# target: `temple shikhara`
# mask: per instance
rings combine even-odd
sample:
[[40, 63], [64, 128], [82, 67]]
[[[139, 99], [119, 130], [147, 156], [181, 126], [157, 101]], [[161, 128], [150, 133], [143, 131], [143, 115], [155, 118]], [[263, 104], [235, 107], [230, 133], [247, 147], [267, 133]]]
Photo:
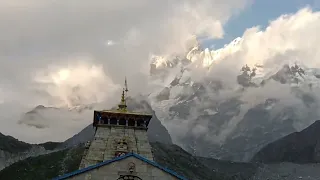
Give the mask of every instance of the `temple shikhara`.
[[86, 144], [85, 150], [78, 170], [55, 178], [55, 180], [71, 179], [78, 180], [179, 180], [184, 180], [187, 179], [170, 170], [157, 164], [154, 160], [153, 154], [147, 136], [148, 125], [153, 115], [150, 114], [127, 111], [126, 97], [128, 92], [127, 82], [125, 79], [125, 86], [122, 92], [120, 104], [116, 110], [110, 110], [94, 111], [93, 126], [95, 129], [94, 139]]

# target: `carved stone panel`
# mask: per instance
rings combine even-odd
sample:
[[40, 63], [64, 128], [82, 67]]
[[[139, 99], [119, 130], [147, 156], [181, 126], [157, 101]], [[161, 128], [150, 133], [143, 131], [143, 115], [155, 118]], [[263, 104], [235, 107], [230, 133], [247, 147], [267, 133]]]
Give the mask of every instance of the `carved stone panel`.
[[140, 177], [133, 175], [122, 175], [116, 180], [142, 180]]
[[128, 153], [128, 147], [127, 140], [124, 138], [121, 139], [117, 141], [115, 156], [116, 157], [122, 156]]

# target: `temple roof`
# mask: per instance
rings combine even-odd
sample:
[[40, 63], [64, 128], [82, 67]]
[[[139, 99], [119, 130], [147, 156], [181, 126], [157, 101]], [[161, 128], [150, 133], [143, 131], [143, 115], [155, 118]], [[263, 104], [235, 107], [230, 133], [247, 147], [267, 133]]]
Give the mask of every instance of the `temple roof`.
[[142, 156], [139, 155], [134, 153], [128, 153], [128, 154], [115, 158], [111, 160], [104, 161], [104, 162], [81, 169], [58, 177], [53, 179], [54, 180], [62, 180], [84, 173], [92, 170], [112, 163], [118, 161], [125, 159], [129, 157], [134, 157], [155, 167], [162, 170], [178, 179], [182, 180], [186, 180], [188, 179], [184, 177], [179, 175], [175, 172], [166, 168], [161, 166], [155, 162], [147, 159]]
[[117, 110], [104, 110], [100, 111], [96, 111], [99, 112], [114, 113], [124, 114], [137, 115], [152, 116], [152, 114], [145, 113], [141, 112], [137, 112], [125, 111], [125, 112]]

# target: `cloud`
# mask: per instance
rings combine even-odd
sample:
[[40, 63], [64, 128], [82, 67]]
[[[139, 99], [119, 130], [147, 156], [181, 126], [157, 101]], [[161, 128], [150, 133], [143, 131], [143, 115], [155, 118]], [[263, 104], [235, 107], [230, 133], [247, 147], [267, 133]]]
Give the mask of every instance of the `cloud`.
[[[124, 75], [128, 77], [130, 93], [135, 94], [139, 92], [152, 92], [152, 82], [148, 79], [150, 54], [159, 54], [169, 57], [186, 52], [195, 35], [213, 38], [224, 38], [223, 26], [231, 16], [239, 12], [252, 2], [248, 0], [214, 0], [186, 1], [178, 0], [173, 1], [139, 0], [132, 3], [122, 0], [116, 2], [99, 0], [89, 1], [76, 0], [62, 1], [42, 1], [38, 0], [12, 1], [1, 0], [0, 5], [0, 74], [0, 100], [3, 104], [0, 108], [5, 112], [18, 115], [39, 104], [72, 106], [84, 103], [94, 103], [103, 100], [107, 100], [106, 107], [113, 105], [117, 99], [120, 85], [122, 85]], [[320, 26], [320, 12], [314, 12], [309, 8], [304, 8], [296, 13], [284, 15], [270, 22], [269, 26], [262, 30], [259, 26], [250, 28], [245, 31], [236, 51], [232, 51], [223, 47], [223, 56], [216, 58], [218, 50], [213, 50], [213, 63], [208, 74], [201, 68], [194, 68], [190, 74], [197, 80], [201, 80], [207, 76], [222, 80], [229, 89], [218, 97], [218, 101], [239, 95], [231, 93], [236, 83], [236, 77], [241, 67], [246, 64], [252, 67], [256, 64], [264, 65], [263, 74], [271, 73], [287, 62], [299, 62], [307, 67], [320, 67], [320, 53], [318, 30]], [[45, 135], [43, 140], [50, 140], [51, 134], [56, 135], [52, 140], [61, 140], [80, 130], [89, 120], [49, 122], [44, 122], [53, 129], [35, 131], [21, 125], [17, 125], [18, 117], [4, 114], [1, 120], [0, 132], [4, 132], [30, 141], [36, 139], [40, 142], [39, 134]], [[246, 110], [270, 97], [276, 97], [281, 99], [281, 106], [293, 104], [302, 105], [301, 101], [290, 91], [290, 87], [286, 85], [281, 86], [281, 93], [276, 93], [275, 86], [279, 87], [277, 83], [272, 83], [262, 88], [250, 89], [240, 96], [247, 104], [243, 106], [240, 115], [229, 124], [225, 125], [215, 140], [222, 141], [234, 129]], [[165, 122], [173, 136], [181, 137], [192, 127], [194, 118], [186, 122]], [[204, 121], [191, 131], [197, 134], [204, 134], [207, 130], [207, 122]], [[3, 105], [9, 102], [25, 106], [13, 111]], [[61, 130], [59, 125], [64, 122], [65, 126]], [[58, 129], [62, 131], [58, 134], [54, 132]], [[196, 116], [196, 110], [192, 110]]]
[[[270, 23], [269, 27], [267, 27], [265, 31], [261, 31], [257, 28], [253, 28], [246, 31], [244, 35], [244, 45], [247, 52], [245, 63], [253, 65], [253, 63], [258, 63], [267, 66], [272, 66], [272, 64], [288, 63], [288, 61], [299, 61], [311, 67], [320, 67], [320, 62], [317, 57], [319, 54], [319, 47], [315, 45], [319, 43], [320, 39], [316, 34], [320, 24], [320, 12], [314, 12], [309, 8], [300, 9], [296, 14], [291, 14], [283, 15]], [[280, 58], [279, 55], [283, 55]]]
[[[270, 22], [269, 26], [265, 30], [261, 30], [258, 26], [246, 30], [243, 35], [239, 51], [230, 56], [229, 63], [226, 67], [235, 67], [237, 69], [246, 64], [253, 68], [256, 64], [264, 66], [259, 75], [267, 77], [276, 72], [286, 64], [292, 64], [297, 63], [304, 68], [320, 68], [320, 49], [318, 45], [320, 43], [320, 39], [317, 35], [317, 31], [320, 27], [320, 11], [313, 12], [311, 8], [306, 7], [293, 14], [285, 14]], [[301, 122], [294, 122], [298, 131], [311, 124], [315, 119], [320, 117], [317, 113], [319, 110], [319, 106], [307, 107], [298, 94], [302, 92], [314, 95], [315, 100], [318, 104], [317, 92], [320, 88], [319, 83], [320, 81], [315, 78], [311, 72], [305, 78], [305, 83], [300, 84], [300, 91], [295, 91], [290, 84], [281, 84], [278, 82], [271, 81], [265, 86], [261, 88], [250, 88], [241, 95], [241, 100], [250, 105], [250, 108], [260, 103], [264, 103], [267, 98], [274, 98], [280, 100], [272, 111], [273, 113], [280, 112], [284, 107], [293, 106], [297, 108], [297, 119], [300, 118]], [[312, 89], [308, 88], [309, 83], [313, 83], [315, 87]], [[234, 128], [234, 125], [229, 126]]]
[[[196, 137], [204, 134], [208, 134], [208, 140], [215, 142], [222, 142], [235, 130], [238, 124], [249, 109], [259, 104], [264, 104], [268, 98], [274, 98], [279, 100], [271, 110], [273, 115], [290, 106], [295, 106], [296, 120], [293, 125], [297, 130], [301, 130], [320, 117], [318, 113], [320, 109], [318, 92], [320, 87], [320, 80], [316, 78], [311, 70], [308, 70], [307, 75], [301, 83], [299, 89], [294, 88], [292, 84], [284, 84], [271, 80], [264, 87], [254, 88], [248, 88], [244, 91], [241, 91], [236, 78], [240, 73], [240, 69], [246, 64], [253, 68], [256, 64], [264, 68], [258, 68], [256, 77], [253, 80], [259, 84], [263, 78], [267, 79], [281, 69], [286, 64], [294, 65], [296, 63], [305, 69], [312, 68], [320, 68], [320, 39], [318, 35], [318, 29], [320, 29], [320, 11], [313, 11], [310, 7], [306, 7], [294, 13], [282, 15], [276, 19], [272, 20], [266, 28], [262, 29], [258, 26], [249, 28], [246, 30], [238, 43], [232, 42], [222, 49], [206, 50], [200, 56], [196, 57], [196, 63], [207, 58], [211, 61], [210, 68], [190, 66], [193, 72], [191, 74], [192, 80], [200, 81], [208, 77], [221, 80], [225, 89], [218, 94], [208, 91], [205, 93], [211, 97], [197, 102], [189, 106], [191, 114], [190, 117], [181, 119], [176, 118], [175, 121], [164, 121], [170, 132], [178, 142], [180, 138], [184, 138], [187, 130], [193, 132]], [[245, 103], [240, 106], [240, 111], [238, 115], [215, 129], [209, 128], [206, 121], [195, 122], [197, 117], [203, 114], [203, 109], [207, 108], [206, 101], [207, 99], [212, 105], [234, 97], [237, 97]], [[314, 99], [315, 103], [310, 106], [306, 106], [302, 96], [307, 94]], [[161, 118], [161, 114], [164, 114], [163, 119], [171, 119], [164, 112], [156, 114]], [[310, 83], [314, 85], [310, 88]], [[181, 123], [186, 120], [188, 122]]]
[[[95, 0], [90, 2], [77, 0], [61, 1], [50, 1], [29, 0], [25, 1], [0, 1], [0, 27], [1, 31], [0, 38], [0, 66], [5, 68], [0, 75], [15, 86], [24, 87], [30, 82], [30, 73], [56, 63], [58, 64], [68, 59], [69, 64], [76, 63], [79, 54], [90, 55], [91, 59], [90, 64], [97, 66], [103, 66], [104, 70], [115, 83], [122, 83], [124, 75], [131, 76], [135, 74], [147, 74], [149, 70], [149, 54], [155, 52], [168, 54], [173, 53], [180, 53], [184, 51], [183, 47], [186, 40], [192, 35], [203, 34], [212, 37], [221, 38], [223, 34], [222, 26], [233, 13], [238, 11], [245, 7], [247, 0], [227, 1], [217, 0], [213, 1], [203, 0], [197, 2], [186, 0], [164, 1], [148, 0], [139, 0], [134, 3], [122, 0], [116, 2]], [[110, 47], [104, 47], [110, 38], [115, 44]], [[74, 55], [74, 60], [69, 58]]]
[[35, 73], [33, 80], [37, 86], [33, 87], [38, 93], [43, 92], [48, 94], [44, 98], [47, 100], [51, 98], [55, 102], [49, 105], [52, 105], [58, 107], [66, 105], [70, 107], [94, 103], [98, 103], [111, 98], [116, 91], [120, 90], [119, 86], [114, 84], [114, 82], [106, 75], [102, 66], [98, 66], [87, 63], [91, 61], [87, 58], [81, 57], [71, 57], [74, 59], [79, 59], [79, 62], [75, 63], [75, 62], [71, 65], [64, 63], [59, 66], [55, 64], [55, 67], [49, 66], [49, 68], [44, 69]]
[[[180, 54], [185, 52], [185, 44], [187, 40], [195, 35], [200, 35], [215, 38], [223, 38], [223, 26], [231, 16], [239, 12], [249, 4], [252, 0], [202, 0], [198, 1], [186, 0], [138, 0], [133, 3], [125, 0], [112, 1], [92, 0], [94, 1], [74, 0], [63, 1], [59, 0], [26, 0], [22, 1], [14, 0], [0, 0], [0, 86], [1, 92], [0, 101], [6, 103], [12, 102], [22, 104], [29, 109], [39, 104], [60, 106], [58, 105], [72, 106], [80, 103], [94, 103], [102, 99], [107, 100], [107, 105], [114, 104], [113, 98], [117, 93], [125, 75], [127, 76], [132, 94], [150, 91], [148, 78], [150, 54]], [[10, 121], [10, 125], [1, 124], [0, 132], [9, 132], [13, 135], [20, 134], [15, 129], [16, 118], [12, 117], [4, 122]], [[9, 131], [3, 129], [10, 127]], [[79, 100], [75, 102], [75, 98]]]
[[219, 77], [232, 85], [235, 85], [236, 80], [235, 76], [239, 74], [241, 68], [246, 64], [250, 67], [257, 65], [263, 66], [263, 68], [258, 68], [259, 73], [265, 75], [276, 72], [286, 64], [290, 64], [299, 63], [302, 67], [316, 68], [320, 68], [320, 47], [318, 46], [320, 39], [317, 35], [317, 30], [320, 26], [320, 11], [313, 12], [311, 8], [306, 7], [293, 14], [285, 14], [274, 20], [270, 21], [269, 26], [262, 30], [259, 26], [253, 27], [246, 30], [238, 43], [234, 44], [233, 42], [224, 48], [208, 52], [213, 56], [211, 59], [210, 75]]

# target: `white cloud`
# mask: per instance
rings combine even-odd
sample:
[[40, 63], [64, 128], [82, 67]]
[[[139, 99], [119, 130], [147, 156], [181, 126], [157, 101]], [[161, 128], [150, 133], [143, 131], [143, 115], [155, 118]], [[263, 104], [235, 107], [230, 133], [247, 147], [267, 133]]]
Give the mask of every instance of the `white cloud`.
[[[97, 65], [86, 63], [91, 61], [85, 57], [73, 57], [73, 59], [80, 59], [80, 62], [65, 63], [60, 65], [60, 67], [56, 65], [37, 72], [34, 77], [35, 83], [41, 85], [34, 88], [39, 92], [43, 91], [49, 94], [56, 102], [50, 105], [61, 106], [66, 105], [70, 107], [86, 104], [94, 103], [98, 103], [110, 98], [116, 91], [121, 90], [119, 86], [114, 84], [114, 82], [106, 75], [104, 70], [101, 65]], [[51, 99], [47, 95], [46, 99]]]
[[[7, 68], [0, 72], [7, 80], [12, 76], [16, 77], [12, 83], [19, 84], [29, 83], [28, 73], [40, 68], [45, 68], [48, 64], [59, 63], [74, 54], [89, 54], [93, 59], [91, 63], [101, 64], [116, 83], [122, 82], [123, 75], [131, 76], [138, 73], [147, 74], [149, 69], [148, 58], [151, 52], [166, 54], [183, 52], [186, 39], [195, 34], [205, 34], [212, 37], [222, 37], [223, 33], [222, 26], [233, 13], [246, 6], [247, 0], [227, 1], [217, 0], [213, 1], [203, 0], [195, 2], [189, 0], [155, 1], [140, 0], [130, 3], [124, 0], [116, 1], [103, 1], [99, 0], [91, 1], [72, 0], [64, 1], [59, 0], [49, 1], [28, 0], [23, 2], [13, 1], [0, 1], [0, 27], [1, 31], [0, 38], [0, 66]], [[105, 48], [105, 38], [111, 38], [113, 42], [117, 42], [116, 46]]]
[[[246, 31], [244, 35], [244, 47], [246, 51], [245, 63], [253, 65], [253, 63], [257, 63], [269, 66], [273, 64], [285, 63], [289, 61], [300, 61], [309, 66], [314, 67], [319, 67], [320, 63], [317, 57], [319, 54], [319, 46], [315, 45], [319, 43], [320, 39], [317, 35], [317, 31], [320, 26], [320, 12], [312, 12], [312, 10], [308, 8], [303, 8], [295, 14], [283, 15], [277, 19], [271, 22], [264, 32], [256, 28], [253, 28]], [[282, 60], [276, 57], [282, 54]], [[290, 57], [293, 53], [294, 57]]]
[[[318, 46], [320, 39], [317, 35], [317, 32], [320, 27], [320, 12], [314, 12], [309, 8], [303, 8], [296, 13], [283, 15], [276, 19], [270, 22], [269, 26], [262, 31], [258, 26], [247, 29], [243, 34], [241, 42], [237, 44], [233, 50], [223, 51], [223, 55], [219, 58], [213, 57], [212, 59], [213, 63], [211, 69], [212, 74], [220, 77], [234, 85], [235, 79], [234, 77], [238, 74], [241, 67], [247, 64], [251, 67], [258, 65], [264, 66], [264, 71], [260, 73], [267, 74], [280, 68], [285, 64], [289, 63], [290, 64], [297, 62], [307, 67], [320, 68], [320, 47]], [[213, 50], [211, 54], [215, 54], [217, 50]]]
[[[239, 96], [246, 104], [241, 105], [241, 111], [239, 115], [221, 127], [215, 127], [219, 130], [219, 134], [211, 134], [210, 140], [219, 142], [224, 141], [227, 136], [231, 133], [240, 121], [247, 110], [261, 103], [264, 103], [267, 98], [275, 98], [280, 100], [273, 109], [273, 113], [279, 112], [284, 108], [290, 106], [295, 106], [300, 110], [295, 112], [302, 122], [295, 122], [294, 126], [298, 131], [307, 126], [319, 117], [319, 102], [311, 107], [306, 107], [301, 99], [297, 94], [302, 93], [308, 93], [313, 95], [315, 101], [319, 101], [318, 92], [320, 87], [320, 81], [313, 77], [308, 77], [306, 83], [301, 85], [300, 92], [293, 91], [290, 84], [280, 84], [279, 82], [271, 81], [265, 86], [258, 88], [249, 88], [241, 94], [237, 89], [236, 77], [240, 72], [241, 67], [247, 64], [251, 67], [257, 64], [264, 67], [257, 75], [267, 77], [275, 73], [287, 63], [292, 65], [296, 62], [305, 68], [320, 68], [320, 39], [317, 32], [320, 28], [320, 11], [314, 11], [310, 8], [306, 7], [293, 14], [285, 14], [270, 22], [267, 28], [262, 30], [259, 26], [250, 28], [245, 31], [240, 42], [233, 49], [233, 45], [219, 50], [212, 50], [211, 55], [213, 54], [211, 61], [213, 62], [211, 66], [210, 73], [203, 73], [208, 68], [194, 68], [191, 74], [194, 80], [200, 80], [207, 76], [216, 79], [221, 79], [227, 89], [218, 95], [214, 94], [210, 102], [220, 101]], [[179, 124], [186, 119], [177, 119], [177, 122], [166, 122], [169, 130], [176, 137], [183, 137], [186, 130], [192, 130], [202, 135], [204, 129], [198, 129], [198, 127], [206, 127], [206, 123], [200, 124], [194, 126], [174, 126], [171, 124]], [[202, 101], [195, 105], [191, 106], [192, 117], [187, 118], [189, 124], [194, 124], [197, 116], [203, 113], [201, 107], [206, 107]], [[212, 128], [205, 133], [210, 134], [215, 132]], [[313, 89], [308, 88], [309, 83], [314, 83]], [[220, 52], [223, 51], [223, 56], [217, 57]], [[310, 74], [307, 76], [314, 76]]]
[[[149, 91], [147, 74], [149, 73], [149, 53], [158, 53], [162, 54], [181, 53], [185, 51], [185, 42], [192, 35], [205, 35], [220, 39], [223, 35], [223, 26], [230, 17], [244, 8], [251, 0], [216, 0], [212, 1], [206, 0], [195, 1], [187, 0], [170, 0], [166, 1], [150, 0], [140, 0], [133, 2], [125, 0], [111, 1], [95, 0], [91, 1], [77, 0], [26, 0], [22, 1], [12, 0], [0, 0], [0, 80], [1, 98], [7, 103], [11, 101], [18, 102], [30, 108], [36, 104], [53, 105], [73, 105], [74, 89], [81, 87], [78, 93], [84, 103], [90, 103], [105, 99], [111, 104], [117, 88], [123, 81], [124, 75], [128, 77], [131, 93]], [[21, 137], [22, 132], [16, 130], [21, 126], [14, 126], [18, 120], [14, 117], [2, 121], [0, 132], [5, 132]], [[34, 131], [27, 131], [23, 139], [28, 139], [28, 134]], [[36, 132], [29, 137], [38, 136]], [[106, 39], [108, 44], [113, 46], [106, 47]], [[10, 125], [5, 125], [8, 120]], [[59, 136], [56, 132], [54, 135]]]
[[[172, 1], [141, 0], [130, 3], [124, 0], [116, 1], [81, 1], [77, 0], [61, 1], [40, 1], [35, 0], [21, 1], [2, 1], [0, 3], [0, 90], [0, 102], [7, 103], [11, 101], [30, 107], [40, 104], [49, 105], [64, 105], [71, 106], [80, 103], [92, 103], [107, 99], [112, 105], [117, 100], [119, 87], [123, 82], [123, 77], [127, 74], [130, 89], [132, 94], [151, 91], [150, 82], [146, 75], [149, 71], [149, 57], [150, 53], [163, 54], [167, 57], [186, 52], [187, 43], [196, 35], [208, 36], [214, 38], [223, 38], [224, 33], [223, 26], [234, 12], [242, 9], [251, 2], [246, 0], [230, 1], [216, 0], [184, 1], [180, 0]], [[226, 85], [234, 86], [240, 68], [247, 63], [250, 67], [256, 64], [264, 65], [264, 74], [271, 72], [289, 62], [299, 62], [305, 66], [320, 68], [320, 38], [317, 33], [320, 28], [320, 12], [314, 12], [309, 8], [304, 8], [296, 13], [284, 15], [272, 21], [266, 29], [262, 30], [257, 26], [247, 29], [242, 36], [242, 41], [236, 51], [226, 50], [221, 58], [216, 58], [209, 75], [218, 79], [222, 79]], [[242, 95], [242, 100], [246, 101], [250, 106], [243, 106], [245, 110], [272, 97], [281, 98], [282, 105], [302, 103], [291, 93], [289, 86], [271, 83], [263, 88], [255, 89], [250, 89]], [[4, 114], [1, 122], [0, 131], [20, 137], [25, 136], [24, 140], [32, 139], [42, 133], [29, 130], [25, 130], [26, 135], [21, 131], [15, 131], [22, 125], [17, 125], [18, 120]], [[171, 129], [183, 135], [185, 128], [190, 128], [190, 122], [183, 124], [172, 122]], [[225, 126], [221, 136], [227, 136], [238, 122], [236, 118], [233, 122]], [[189, 73], [199, 80], [207, 75], [201, 68]], [[206, 129], [205, 123], [198, 125], [194, 131], [203, 133]], [[75, 121], [65, 121], [65, 132], [74, 125]], [[57, 139], [67, 138], [68, 133], [62, 133]], [[56, 130], [59, 120], [56, 124], [51, 124]], [[274, 87], [281, 88], [281, 93]], [[45, 137], [50, 137], [53, 130]], [[85, 124], [91, 121], [81, 121]], [[231, 93], [226, 91], [227, 97]], [[224, 138], [217, 136], [219, 140]]]
[[[34, 6], [30, 4], [23, 4], [24, 8], [16, 8], [17, 4], [10, 5], [10, 11], [5, 11], [9, 6], [0, 6], [0, 28], [4, 31], [0, 36], [0, 47], [0, 66], [5, 68], [1, 72], [1, 87], [0, 101], [15, 101], [30, 106], [38, 104], [73, 105], [73, 89], [80, 86], [79, 95], [83, 103], [97, 102], [101, 99], [108, 99], [113, 105], [118, 96], [115, 96], [124, 75], [128, 76], [131, 93], [152, 91], [149, 87], [150, 83], [145, 75], [149, 69], [148, 58], [150, 53], [166, 54], [169, 58], [173, 54], [185, 52], [186, 44], [196, 33], [220, 39], [223, 35], [223, 25], [231, 15], [231, 11], [235, 8], [244, 8], [244, 1], [232, 1], [228, 2], [215, 1], [215, 6], [208, 5], [209, 1], [201, 1], [197, 3], [189, 1], [175, 1], [170, 6], [162, 1], [140, 1], [133, 5], [121, 1], [111, 4], [105, 1], [99, 1], [88, 3], [81, 1], [75, 4], [57, 1], [50, 5]], [[247, 64], [251, 66], [257, 64], [264, 65], [266, 73], [280, 67], [285, 63], [292, 62], [299, 62], [308, 67], [320, 67], [320, 39], [317, 34], [320, 27], [320, 13], [305, 8], [294, 14], [284, 15], [272, 21], [265, 30], [255, 27], [246, 30], [243, 34], [239, 49], [235, 51], [226, 50], [221, 58], [215, 59], [210, 76], [222, 79], [225, 84], [233, 87], [236, 83], [236, 76], [243, 65]], [[244, 111], [270, 97], [280, 98], [283, 106], [290, 104], [302, 104], [291, 92], [289, 86], [272, 83], [262, 88], [248, 90], [240, 97], [249, 104], [242, 106]], [[45, 132], [45, 138], [50, 138], [51, 133], [57, 135], [50, 140], [60, 140], [70, 135], [68, 128], [76, 127], [72, 133], [82, 128], [74, 124], [79, 121], [65, 121], [66, 125], [61, 130], [60, 136], [53, 132], [59, 128], [60, 121], [46, 125], [53, 126], [50, 131], [39, 130], [35, 131], [24, 127], [23, 131], [16, 132], [18, 119], [8, 116], [2, 118], [0, 131], [20, 137], [24, 136], [24, 140], [30, 140]], [[173, 135], [182, 136], [193, 122], [171, 122], [166, 124]], [[234, 119], [230, 124], [226, 124], [220, 134], [214, 140], [221, 141], [232, 131], [239, 119]], [[191, 73], [198, 80], [207, 75], [201, 68]], [[198, 124], [193, 133], [203, 133], [207, 130], [205, 124]], [[231, 96], [229, 91], [221, 95], [218, 100]], [[106, 47], [105, 40], [111, 38], [112, 46]], [[81, 121], [81, 126], [91, 121]], [[281, 93], [274, 87], [281, 88]], [[243, 116], [243, 111], [239, 117]]]

